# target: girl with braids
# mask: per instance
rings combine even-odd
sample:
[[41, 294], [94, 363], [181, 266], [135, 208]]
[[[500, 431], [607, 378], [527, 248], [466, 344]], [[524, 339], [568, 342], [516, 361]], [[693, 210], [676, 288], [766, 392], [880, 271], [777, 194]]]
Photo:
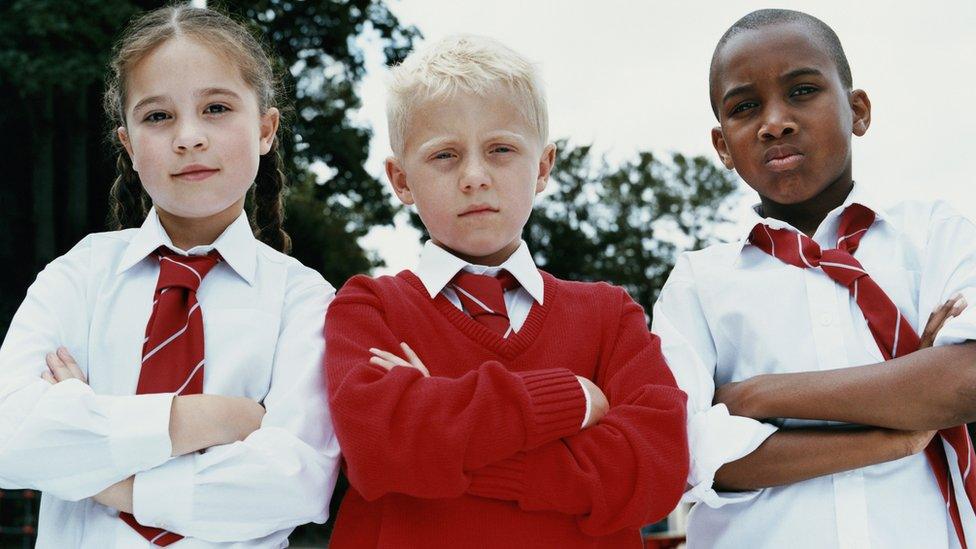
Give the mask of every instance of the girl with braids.
[[[104, 103], [119, 145], [119, 174], [111, 193], [114, 232], [91, 234], [41, 272], [15, 316], [0, 351], [0, 487], [42, 490], [37, 548], [182, 547], [285, 547], [292, 528], [309, 521], [325, 522], [340, 455], [328, 411], [321, 372], [324, 314], [335, 290], [320, 275], [285, 255], [290, 243], [282, 228], [282, 171], [275, 138], [279, 122], [276, 82], [268, 56], [243, 26], [212, 10], [173, 6], [148, 13], [133, 22], [117, 47]], [[251, 223], [243, 209], [250, 191], [255, 205]]]

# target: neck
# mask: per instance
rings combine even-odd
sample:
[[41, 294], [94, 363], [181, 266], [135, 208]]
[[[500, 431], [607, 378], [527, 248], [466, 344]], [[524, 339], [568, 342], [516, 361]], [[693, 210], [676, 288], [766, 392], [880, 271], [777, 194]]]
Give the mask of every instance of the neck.
[[784, 221], [811, 237], [829, 212], [843, 204], [853, 187], [853, 183], [850, 177], [842, 177], [832, 183], [816, 195], [804, 201], [793, 204], [780, 204], [760, 195], [762, 212], [764, 216]]
[[520, 244], [520, 240], [516, 239], [501, 249], [491, 254], [483, 256], [475, 256], [462, 253], [452, 249], [446, 246], [437, 240], [432, 238], [432, 241], [438, 246], [455, 256], [470, 264], [492, 267], [501, 265], [517, 250]]
[[160, 222], [175, 247], [187, 251], [197, 246], [212, 245], [227, 227], [235, 221], [242, 211], [244, 198], [225, 210], [210, 216], [199, 218], [188, 218], [175, 215], [157, 207], [156, 209]]

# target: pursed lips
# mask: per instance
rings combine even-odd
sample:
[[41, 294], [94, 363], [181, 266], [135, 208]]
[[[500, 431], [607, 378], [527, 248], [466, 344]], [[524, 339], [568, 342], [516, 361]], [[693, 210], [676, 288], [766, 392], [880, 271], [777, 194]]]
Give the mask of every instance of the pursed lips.
[[769, 168], [775, 170], [784, 170], [796, 167], [803, 160], [804, 155], [799, 149], [794, 146], [788, 145], [781, 145], [772, 147], [766, 150], [763, 157], [764, 164]]

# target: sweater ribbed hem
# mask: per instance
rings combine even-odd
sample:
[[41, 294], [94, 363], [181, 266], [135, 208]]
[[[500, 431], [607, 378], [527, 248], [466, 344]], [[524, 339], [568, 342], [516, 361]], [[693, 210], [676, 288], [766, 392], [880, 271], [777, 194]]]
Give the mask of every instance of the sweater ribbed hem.
[[524, 449], [528, 450], [558, 439], [576, 434], [580, 431], [586, 408], [586, 400], [580, 383], [572, 372], [563, 368], [555, 368], [512, 373], [522, 378], [529, 395], [531, 417], [527, 418], [527, 427], [526, 440]]
[[521, 452], [512, 457], [490, 465], [483, 467], [472, 473], [471, 480], [467, 492], [472, 495], [496, 499], [519, 501], [524, 491], [524, 479], [526, 467], [524, 459], [524, 453]]

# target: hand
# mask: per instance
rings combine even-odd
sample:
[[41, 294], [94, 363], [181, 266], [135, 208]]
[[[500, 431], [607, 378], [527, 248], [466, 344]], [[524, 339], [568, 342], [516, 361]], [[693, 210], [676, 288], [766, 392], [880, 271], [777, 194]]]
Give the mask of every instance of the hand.
[[931, 347], [937, 334], [941, 329], [949, 318], [958, 316], [969, 305], [961, 294], [956, 294], [931, 313], [924, 330], [920, 337], [920, 349]]
[[46, 360], [48, 370], [42, 373], [42, 378], [52, 384], [52, 385], [68, 379], [78, 379], [87, 385], [87, 379], [85, 375], [78, 366], [76, 362], [65, 347], [59, 347], [56, 353], [47, 353]]
[[110, 486], [93, 497], [96, 502], [119, 511], [132, 513], [133, 509], [133, 496], [134, 476], [129, 477]]
[[609, 409], [609, 404], [605, 395], [601, 389], [589, 379], [581, 376], [576, 376], [585, 391], [589, 396], [590, 408], [590, 415], [583, 427], [584, 429], [592, 426], [596, 424], [605, 416]]
[[389, 371], [398, 366], [404, 367], [413, 368], [421, 372], [424, 377], [430, 377], [429, 371], [419, 358], [414, 352], [405, 342], [401, 342], [400, 345], [409, 362], [398, 356], [389, 352], [374, 348], [369, 349], [374, 356], [370, 358], [370, 363], [380, 366]]

